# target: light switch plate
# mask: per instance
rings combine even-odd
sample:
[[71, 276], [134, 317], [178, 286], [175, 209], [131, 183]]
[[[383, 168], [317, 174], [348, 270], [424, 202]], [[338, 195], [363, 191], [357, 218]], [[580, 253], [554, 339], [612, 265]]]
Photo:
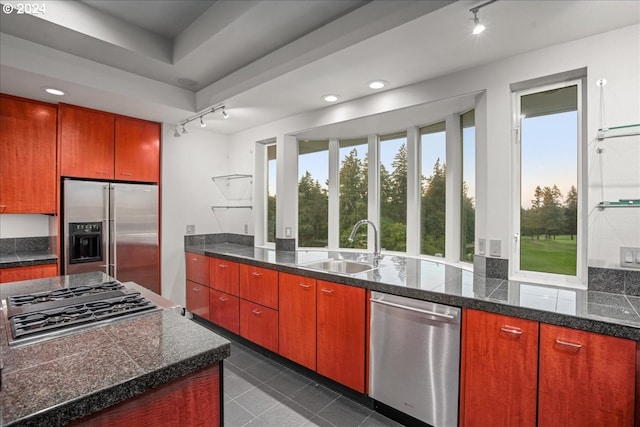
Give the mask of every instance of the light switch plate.
[[195, 225], [186, 225], [186, 234], [195, 234]]
[[484, 238], [480, 238], [478, 241], [478, 253], [481, 255], [485, 255], [485, 244], [486, 240]]
[[499, 240], [490, 240], [489, 243], [489, 256], [494, 257], [500, 257], [501, 255], [501, 241]]

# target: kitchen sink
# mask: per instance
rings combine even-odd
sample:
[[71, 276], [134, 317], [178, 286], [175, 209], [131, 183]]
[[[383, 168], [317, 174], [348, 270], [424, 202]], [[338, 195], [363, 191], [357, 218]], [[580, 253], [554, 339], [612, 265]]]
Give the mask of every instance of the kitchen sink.
[[334, 273], [345, 274], [351, 275], [368, 271], [373, 270], [378, 267], [373, 267], [372, 265], [367, 263], [343, 259], [329, 259], [325, 260], [317, 261], [300, 265], [302, 267], [313, 269], [321, 270]]

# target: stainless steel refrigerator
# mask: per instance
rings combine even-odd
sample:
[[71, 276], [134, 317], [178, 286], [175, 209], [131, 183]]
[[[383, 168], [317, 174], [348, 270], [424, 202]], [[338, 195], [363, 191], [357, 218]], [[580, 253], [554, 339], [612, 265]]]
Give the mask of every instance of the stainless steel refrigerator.
[[153, 184], [116, 183], [65, 179], [63, 183], [62, 195], [63, 201], [63, 240], [64, 274], [71, 274], [96, 271], [102, 271], [121, 281], [132, 281], [160, 294], [159, 272], [158, 197], [158, 186]]

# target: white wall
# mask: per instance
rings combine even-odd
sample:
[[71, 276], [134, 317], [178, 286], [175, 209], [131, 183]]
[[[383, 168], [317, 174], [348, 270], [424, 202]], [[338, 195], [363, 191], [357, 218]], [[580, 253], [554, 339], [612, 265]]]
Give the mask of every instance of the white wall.
[[[599, 124], [599, 110], [600, 100], [596, 80], [605, 77], [609, 82], [606, 88], [606, 115], [609, 126], [638, 123], [640, 115], [640, 25], [629, 27], [523, 54], [483, 66], [448, 75], [308, 113], [297, 115], [230, 136], [229, 152], [232, 172], [245, 170], [256, 141], [273, 138], [283, 141], [285, 135], [316, 127], [408, 107], [477, 91], [485, 91], [479, 99], [477, 121], [487, 117], [484, 123], [476, 123], [478, 151], [476, 183], [485, 187], [477, 189], [476, 238], [499, 239], [503, 242], [503, 258], [509, 258], [512, 248], [512, 186], [516, 179], [512, 176], [511, 101], [510, 84], [587, 67], [587, 130], [586, 141], [594, 141]], [[608, 220], [592, 207], [599, 201], [599, 189], [591, 185], [589, 192], [589, 265], [619, 267], [618, 246], [637, 246], [640, 241], [640, 211], [635, 208], [604, 213], [616, 219]], [[609, 168], [611, 182], [626, 181], [629, 197], [638, 197], [640, 182], [627, 183], [630, 172]], [[279, 195], [294, 188], [292, 183], [283, 183], [286, 187], [277, 189]], [[281, 233], [285, 226], [296, 226], [285, 222], [278, 225], [278, 237], [283, 237]], [[287, 167], [295, 168], [297, 159], [287, 158]], [[588, 165], [594, 165], [592, 150], [589, 150]]]
[[218, 222], [210, 209], [218, 195], [211, 177], [230, 173], [227, 154], [228, 138], [224, 135], [193, 128], [178, 138], [174, 137], [174, 125], [163, 124], [161, 197], [162, 197], [161, 225], [162, 251], [161, 257], [162, 269], [162, 295], [179, 304], [185, 305], [185, 272], [184, 239], [187, 224], [195, 224], [196, 234], [217, 233], [225, 231], [226, 225]]
[[54, 228], [50, 230], [50, 218], [56, 218], [47, 215], [27, 214], [4, 214], [0, 216], [0, 238], [36, 237], [41, 237], [53, 235], [58, 235]]

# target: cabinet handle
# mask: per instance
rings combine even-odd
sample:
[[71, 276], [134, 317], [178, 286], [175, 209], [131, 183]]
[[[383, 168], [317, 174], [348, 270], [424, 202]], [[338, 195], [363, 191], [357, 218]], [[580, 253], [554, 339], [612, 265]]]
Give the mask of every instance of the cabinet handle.
[[191, 289], [195, 292], [197, 292], [201, 289], [197, 288], [193, 287], [195, 288], [193, 288]]
[[195, 262], [199, 262], [199, 259], [197, 258], [192, 258], [192, 261]]
[[218, 264], [218, 267], [222, 269], [225, 269], [229, 266], [225, 264]]
[[106, 171], [96, 171], [97, 174], [105, 174], [105, 175], [109, 173]]
[[322, 288], [321, 291], [322, 292], [326, 294], [333, 294], [334, 292], [334, 291], [330, 289]]
[[564, 340], [556, 339], [555, 342], [560, 345], [571, 347], [577, 349], [582, 348], [582, 345], [578, 343], [574, 343], [565, 341]]
[[506, 333], [508, 333], [517, 335], [521, 335], [524, 333], [518, 327], [514, 327], [507, 325], [504, 326], [500, 328], [500, 330]]
[[303, 288], [311, 288], [312, 285], [307, 284], [303, 283], [299, 283], [299, 286]]
[[221, 302], [225, 302], [229, 300], [228, 299], [224, 297], [219, 297], [219, 299]]
[[260, 315], [262, 314], [262, 311], [257, 310], [259, 309], [255, 309], [251, 311], [253, 312], [252, 313], [259, 316]]
[[119, 173], [124, 176], [132, 176], [132, 173], [124, 172]]
[[262, 273], [256, 272], [252, 272], [252, 274], [251, 272], [252, 276], [257, 277], [255, 278], [262, 276]]

